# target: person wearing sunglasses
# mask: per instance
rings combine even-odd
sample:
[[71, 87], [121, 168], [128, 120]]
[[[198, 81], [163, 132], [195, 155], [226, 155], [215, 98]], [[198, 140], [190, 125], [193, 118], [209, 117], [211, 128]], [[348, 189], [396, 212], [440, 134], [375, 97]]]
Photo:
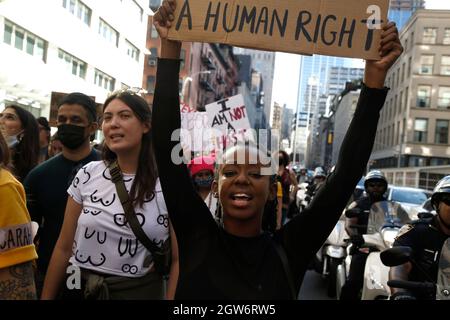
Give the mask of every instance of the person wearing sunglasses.
[[[440, 180], [435, 187], [431, 199], [431, 203], [437, 214], [431, 217], [424, 217], [402, 227], [393, 246], [407, 246], [412, 248], [415, 264], [408, 262], [399, 266], [391, 267], [389, 275], [390, 280], [397, 280], [421, 282], [431, 282], [436, 283], [438, 271], [439, 259], [443, 245], [450, 235], [450, 175]], [[423, 291], [410, 292], [404, 289], [395, 288], [391, 288], [391, 300], [435, 300], [435, 293]]]
[[377, 170], [372, 170], [365, 176], [364, 185], [366, 195], [348, 205], [348, 210], [360, 209], [358, 216], [350, 218], [346, 218], [346, 230], [355, 249], [353, 252], [348, 279], [342, 288], [340, 299], [343, 300], [358, 300], [360, 291], [363, 285], [364, 277], [364, 270], [366, 261], [368, 254], [360, 251], [359, 248], [364, 242], [362, 235], [367, 232], [367, 228], [354, 228], [355, 225], [367, 226], [371, 206], [375, 203], [381, 201], [386, 201], [384, 195], [387, 189], [388, 182], [382, 172]]

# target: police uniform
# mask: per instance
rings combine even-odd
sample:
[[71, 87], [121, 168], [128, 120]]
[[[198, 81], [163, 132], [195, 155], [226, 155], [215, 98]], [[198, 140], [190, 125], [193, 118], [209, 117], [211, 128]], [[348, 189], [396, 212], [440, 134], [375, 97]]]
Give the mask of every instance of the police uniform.
[[[436, 216], [429, 218], [425, 218], [414, 221], [410, 224], [403, 226], [398, 235], [393, 245], [394, 246], [407, 246], [413, 248], [413, 257], [421, 269], [412, 263], [412, 269], [407, 280], [420, 282], [431, 281], [436, 282], [440, 255], [443, 244], [448, 237], [438, 229]], [[427, 298], [425, 297], [417, 297], [420, 298]], [[420, 269], [424, 271], [422, 273]]]

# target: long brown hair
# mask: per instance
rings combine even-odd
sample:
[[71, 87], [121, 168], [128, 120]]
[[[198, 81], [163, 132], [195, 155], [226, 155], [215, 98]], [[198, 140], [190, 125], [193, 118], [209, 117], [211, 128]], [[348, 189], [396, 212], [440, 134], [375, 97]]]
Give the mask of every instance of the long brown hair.
[[0, 133], [0, 168], [7, 168], [9, 164], [10, 158], [9, 150], [6, 142], [1, 132]]
[[22, 137], [18, 145], [15, 146], [12, 150], [12, 159], [13, 171], [16, 176], [22, 183], [26, 176], [39, 162], [39, 153], [40, 149], [39, 144], [39, 131], [38, 122], [32, 114], [26, 110], [16, 105], [9, 105], [4, 109], [10, 108], [14, 109], [20, 120], [23, 131]]
[[[142, 139], [140, 152], [138, 160], [138, 166], [134, 181], [130, 190], [130, 197], [134, 205], [142, 206], [144, 202], [154, 198], [154, 191], [158, 175], [154, 152], [153, 144], [151, 134], [151, 129], [147, 133], [143, 134]], [[142, 123], [147, 123], [150, 127], [151, 121], [151, 111], [149, 106], [143, 98], [133, 92], [125, 91], [120, 91], [113, 94], [107, 98], [103, 106], [103, 112], [111, 101], [115, 99], [119, 99], [129, 107]], [[103, 159], [108, 165], [117, 159], [117, 155], [104, 144], [102, 154]]]

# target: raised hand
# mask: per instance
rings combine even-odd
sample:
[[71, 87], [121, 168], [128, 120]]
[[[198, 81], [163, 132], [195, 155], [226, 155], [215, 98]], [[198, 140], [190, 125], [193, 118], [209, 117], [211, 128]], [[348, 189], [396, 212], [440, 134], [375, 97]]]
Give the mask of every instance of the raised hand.
[[171, 26], [174, 19], [174, 14], [176, 6], [176, 0], [164, 0], [163, 2], [155, 14], [153, 18], [153, 23], [161, 39], [166, 39], [168, 35], [168, 32]]
[[168, 39], [168, 33], [174, 19], [174, 14], [176, 6], [176, 0], [164, 0], [163, 2], [155, 14], [153, 18], [153, 23], [161, 39], [161, 50], [158, 56], [161, 58], [178, 59], [180, 55], [181, 45], [180, 41], [173, 41]]
[[403, 48], [400, 42], [398, 30], [394, 22], [390, 22], [384, 26], [381, 35], [381, 39], [379, 47], [379, 51], [381, 58], [380, 60], [366, 60], [365, 77], [364, 82], [368, 87], [377, 88], [383, 88], [385, 79], [388, 70], [395, 62], [402, 53], [403, 52]]

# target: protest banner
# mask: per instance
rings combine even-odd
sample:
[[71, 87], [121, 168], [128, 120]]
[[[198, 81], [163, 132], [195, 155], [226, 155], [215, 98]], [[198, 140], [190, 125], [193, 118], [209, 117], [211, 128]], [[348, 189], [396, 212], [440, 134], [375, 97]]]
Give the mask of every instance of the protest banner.
[[222, 150], [228, 146], [236, 144], [237, 141], [253, 140], [253, 135], [250, 131], [250, 125], [244, 103], [243, 95], [239, 94], [231, 97], [214, 102], [205, 106], [208, 117], [208, 124], [213, 130], [216, 140], [216, 150]]
[[173, 26], [169, 31], [169, 39], [176, 40], [221, 43], [264, 50], [306, 54], [317, 54], [369, 59], [379, 59], [378, 49], [382, 24], [386, 23], [389, 4], [389, 0], [260, 0], [238, 0], [234, 1], [224, 0], [178, 0]]

